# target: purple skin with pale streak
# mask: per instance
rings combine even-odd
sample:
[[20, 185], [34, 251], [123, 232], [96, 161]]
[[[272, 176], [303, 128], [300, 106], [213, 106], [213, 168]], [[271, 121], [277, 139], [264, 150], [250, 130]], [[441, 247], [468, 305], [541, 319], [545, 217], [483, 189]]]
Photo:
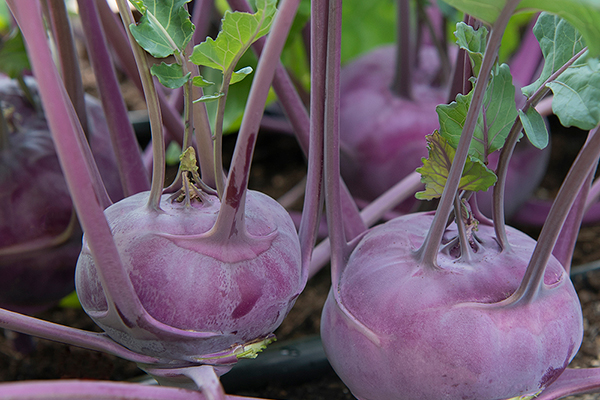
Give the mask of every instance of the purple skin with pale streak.
[[[148, 211], [148, 191], [133, 195], [109, 207], [105, 212], [124, 266], [143, 307], [157, 321], [175, 329], [211, 333], [208, 337], [185, 340], [174, 339], [168, 335], [151, 340], [140, 340], [95, 318], [96, 322], [116, 341], [136, 352], [158, 357], [167, 356], [171, 359], [192, 359], [228, 350], [233, 346], [263, 339], [278, 327], [293, 305], [305, 282], [301, 272], [300, 247], [298, 236], [289, 214], [274, 200], [260, 192], [248, 191], [246, 197], [245, 222], [247, 235], [234, 245], [216, 240], [208, 233], [215, 224], [221, 203], [213, 195], [203, 202], [193, 200], [189, 208], [182, 203], [171, 202], [168, 195], [163, 195], [160, 202], [161, 212]], [[78, 296], [84, 308], [93, 318], [107, 310], [107, 304], [91, 253], [84, 240], [84, 245], [76, 270], [76, 284]], [[234, 235], [243, 236], [244, 232], [230, 232]]]
[[[73, 206], [44, 115], [36, 111], [27, 101], [16, 83], [8, 78], [0, 77], [0, 98], [9, 130], [7, 147], [0, 151], [0, 253], [0, 307], [28, 314], [39, 312], [51, 306], [74, 289], [73, 277], [77, 258], [81, 248], [81, 231], [76, 222], [61, 242], [50, 245], [41, 243], [51, 240], [66, 231], [73, 214]], [[122, 199], [123, 194], [107, 127], [101, 105], [93, 98], [87, 96], [86, 101], [89, 121], [92, 151], [112, 199]], [[28, 85], [35, 97], [37, 93], [34, 81], [27, 79]]]
[[[361, 241], [351, 255], [339, 281], [332, 288], [340, 293], [337, 300], [331, 291], [323, 311], [321, 331], [325, 351], [335, 370], [359, 400], [435, 400], [448, 399], [483, 400], [506, 399], [536, 392], [553, 382], [567, 366], [579, 348], [583, 334], [582, 316], [579, 301], [571, 282], [558, 261], [552, 257], [547, 266], [543, 285], [533, 302], [506, 307], [490, 306], [507, 298], [519, 286], [535, 244], [533, 239], [509, 226], [507, 233], [512, 249], [500, 253], [491, 227], [481, 226], [476, 236], [482, 240], [472, 262], [460, 262], [456, 256], [457, 248], [438, 254], [439, 271], [420, 267], [413, 252], [421, 245], [433, 218], [432, 214], [418, 213], [404, 216], [372, 229]], [[451, 227], [445, 236], [446, 240], [457, 234]]]

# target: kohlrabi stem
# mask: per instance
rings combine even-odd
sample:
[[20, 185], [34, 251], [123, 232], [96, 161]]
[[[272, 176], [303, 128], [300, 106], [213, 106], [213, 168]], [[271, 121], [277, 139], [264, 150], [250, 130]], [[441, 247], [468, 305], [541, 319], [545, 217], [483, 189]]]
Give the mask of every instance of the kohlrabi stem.
[[[195, 136], [198, 149], [198, 158], [202, 180], [210, 187], [216, 188], [216, 180], [214, 172], [213, 146], [214, 146], [211, 135], [211, 129], [205, 104], [201, 102], [196, 102], [192, 106]], [[192, 98], [201, 98], [203, 94], [201, 87], [192, 86]]]
[[[327, 50], [326, 57], [324, 111], [324, 146], [325, 198], [326, 210], [331, 246], [331, 266], [332, 292], [337, 305], [341, 310], [353, 323], [355, 328], [377, 345], [380, 343], [380, 339], [376, 334], [354, 317], [339, 298], [340, 294], [339, 286], [341, 274], [353, 247], [346, 242], [343, 225], [344, 214], [342, 209], [339, 160], [340, 148], [340, 116], [339, 112], [340, 102], [341, 34], [342, 0], [315, 0], [317, 10], [323, 10], [328, 9], [327, 13], [315, 14], [315, 7], [313, 7], [312, 18], [312, 24], [318, 24], [317, 29], [326, 30], [326, 46]], [[313, 35], [310, 40], [316, 40]], [[311, 58], [316, 56], [311, 54]], [[319, 20], [316, 20], [318, 14]]]
[[[504, 194], [509, 162], [519, 138], [522, 128], [522, 121], [518, 116], [510, 130], [505, 143], [500, 153], [498, 164], [495, 172], [498, 178], [493, 190], [492, 215], [496, 237], [501, 248], [506, 250], [510, 245], [507, 239], [506, 234], [504, 206]], [[526, 112], [530, 107], [534, 107], [550, 90], [547, 86], [548, 83], [553, 81], [578, 59], [587, 51], [587, 47], [580, 51], [550, 76], [526, 101], [522, 108], [522, 112]]]
[[439, 205], [433, 221], [422, 246], [417, 252], [423, 266], [437, 270], [437, 257], [439, 246], [445, 230], [445, 225], [453, 206], [454, 197], [458, 190], [459, 184], [473, 136], [479, 114], [481, 110], [485, 91], [489, 80], [492, 68], [496, 60], [503, 33], [510, 18], [520, 1], [521, 0], [508, 0], [499, 15], [494, 24], [488, 41], [477, 81], [474, 89], [473, 94], [457, 149]]
[[557, 195], [541, 231], [523, 279], [519, 287], [509, 298], [502, 302], [503, 305], [511, 305], [516, 303], [527, 304], [535, 299], [537, 293], [542, 286], [545, 268], [550, 258], [560, 232], [579, 191], [593, 169], [597, 164], [600, 153], [600, 134], [597, 133], [598, 127], [589, 132], [588, 140], [578, 155], [564, 181]]
[[275, 70], [278, 64], [279, 58], [295, 16], [300, 0], [283, 0], [276, 15], [263, 52], [259, 60], [242, 121], [233, 156], [233, 161], [228, 177], [217, 220], [214, 227], [225, 239], [229, 238], [234, 230], [241, 234], [239, 228], [244, 226], [245, 202], [250, 166], [260, 122], [264, 109]]
[[[340, 167], [339, 162], [340, 142], [339, 138], [340, 134], [339, 116], [340, 98], [339, 78], [341, 58], [340, 44], [341, 40], [341, 0], [327, 0], [328, 12], [324, 14], [327, 18], [316, 21], [313, 14], [312, 24], [321, 24], [315, 28], [321, 35], [312, 39], [323, 39], [322, 32], [326, 32], [326, 59], [317, 61], [321, 65], [325, 61], [324, 119], [324, 149], [326, 208], [326, 212], [329, 229], [329, 236], [331, 244], [331, 264], [332, 284], [335, 292], [349, 252], [343, 227], [343, 216], [340, 189]], [[311, 57], [317, 56], [312, 50], [316, 50], [313, 45], [311, 52]]]
[[[105, 0], [95, 0], [107, 39], [116, 56], [119, 65], [123, 70], [126, 75], [134, 84], [143, 95], [144, 92], [143, 87], [132, 50], [127, 37], [126, 31], [118, 16], [114, 14]], [[169, 103], [164, 91], [157, 91], [164, 125], [170, 137], [182, 146], [184, 128], [183, 123], [179, 114]]]
[[223, 94], [217, 101], [217, 109], [215, 121], [215, 126], [213, 136], [213, 147], [214, 173], [217, 193], [220, 199], [222, 199], [224, 190], [225, 182], [223, 170], [222, 147], [222, 127], [224, 119], [225, 106], [229, 87], [229, 81], [231, 78], [231, 73], [227, 75], [223, 74], [223, 83], [219, 91]]
[[[215, 121], [215, 130], [213, 135], [214, 139], [214, 158], [216, 186], [217, 192], [220, 199], [223, 197], [224, 187], [222, 155], [222, 132], [226, 101], [230, 83], [235, 67], [242, 56], [250, 46], [254, 40], [253, 36], [246, 43], [237, 53], [236, 55], [230, 63], [230, 67], [226, 70], [223, 71], [223, 81], [220, 90], [222, 96], [218, 99], [216, 116]], [[273, 61], [277, 66], [278, 60]], [[272, 80], [272, 75], [270, 79]]]
[[78, 56], [73, 38], [70, 21], [64, 0], [62, 1], [46, 0], [55, 41], [58, 51], [60, 63], [64, 84], [84, 131], [89, 137], [89, 130], [88, 123], [81, 72], [79, 65]]
[[552, 251], [553, 256], [562, 264], [568, 274], [570, 274], [573, 255], [578, 236], [585, 211], [585, 201], [588, 195], [589, 191], [597, 166], [597, 163], [591, 171], [578, 194], [563, 225], [556, 242], [555, 246]]
[[411, 26], [410, 0], [397, 0], [397, 10], [396, 55], [396, 66], [395, 73], [391, 88], [391, 91], [398, 96], [412, 101], [412, 79], [413, 57]]
[[[65, 178], [86, 239], [97, 266], [98, 274], [104, 288], [108, 307], [107, 315], [126, 321], [136, 321], [147, 316], [124, 269], [102, 206], [98, 192], [93, 186], [92, 168], [82, 151], [84, 143], [79, 140], [83, 133], [57, 70], [54, 68], [53, 59], [47, 41], [42, 20], [41, 11], [38, 2], [24, 2], [16, 0], [6, 1], [20, 27], [26, 41], [31, 64], [38, 83], [39, 91]], [[118, 307], [115, 301], [115, 294], [119, 297]]]
[[[322, 129], [322, 118], [315, 114], [317, 112], [312, 110], [310, 119], [302, 100], [296, 89], [285, 68], [280, 62], [276, 69], [272, 85], [274, 90], [295, 133], [301, 148], [309, 159], [309, 144], [311, 135], [309, 132], [312, 124], [318, 125]], [[352, 239], [366, 230], [366, 226], [361, 217], [357, 206], [340, 176], [341, 184], [342, 207], [344, 216], [344, 228], [347, 238]], [[228, 0], [232, 9], [245, 12], [253, 12], [246, 0]], [[265, 38], [261, 38], [254, 43], [253, 47], [258, 55], [260, 55], [264, 46]], [[321, 69], [317, 69], [316, 73], [323, 71], [325, 67], [324, 63]], [[311, 118], [321, 118], [320, 122], [316, 120], [311, 123]], [[312, 91], [320, 92], [314, 89]]]
[[97, 8], [94, 0], [78, 0], [79, 16], [86, 29], [84, 30], [89, 56], [98, 84], [98, 89], [116, 157], [119, 173], [125, 196], [129, 196], [136, 193], [149, 190], [150, 185], [146, 170], [142, 162], [141, 153], [133, 128], [129, 120], [125, 103], [121, 94], [120, 88], [107, 46], [103, 29], [98, 18]]
[[[51, 396], [56, 399], [71, 400], [77, 399], [98, 400], [112, 399], [129, 400], [149, 399], [158, 400], [211, 400], [199, 391], [156, 385], [145, 385], [137, 383], [106, 381], [78, 380], [59, 379], [61, 380], [31, 381], [8, 383], [2, 383], [2, 393], [5, 398], [18, 399], [42, 399]], [[263, 400], [261, 399], [241, 396], [227, 395], [226, 400]]]
[[150, 120], [152, 138], [153, 160], [152, 180], [148, 205], [149, 209], [160, 210], [160, 200], [165, 178], [165, 148], [162, 129], [163, 125], [156, 89], [151, 75], [145, 52], [137, 43], [129, 31], [129, 25], [135, 23], [131, 10], [126, 0], [117, 0], [120, 14], [127, 32], [127, 36], [137, 64], [140, 78], [141, 78]]
[[49, 340], [68, 344], [91, 350], [100, 351], [118, 356], [127, 360], [135, 362], [148, 363], [153, 363], [157, 361], [155, 358], [135, 353], [128, 349], [116, 343], [105, 334], [101, 333], [91, 332], [54, 323], [6, 310], [0, 308], [0, 327], [3, 328]]

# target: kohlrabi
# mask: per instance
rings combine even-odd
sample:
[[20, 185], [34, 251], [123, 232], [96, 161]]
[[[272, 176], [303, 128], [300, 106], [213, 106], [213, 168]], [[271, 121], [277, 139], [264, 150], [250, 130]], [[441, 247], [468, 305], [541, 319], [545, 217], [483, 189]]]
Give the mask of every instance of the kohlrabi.
[[[38, 103], [39, 99], [36, 83], [31, 77], [23, 80], [21, 85], [4, 75], [0, 80], [0, 99], [3, 116], [0, 153], [0, 272], [2, 277], [0, 285], [0, 306], [21, 312], [32, 313], [50, 307], [74, 289], [73, 275], [77, 258], [81, 248], [81, 233], [64, 176], [59, 163], [46, 119]], [[86, 109], [88, 119], [90, 145], [110, 196], [117, 201], [123, 194], [107, 127], [102, 108], [95, 99], [87, 96]]]
[[[559, 377], [577, 352], [583, 336], [581, 307], [568, 275], [573, 239], [579, 223], [575, 198], [578, 192], [585, 197], [600, 151], [600, 138], [594, 129], [567, 177], [538, 241], [505, 225], [502, 201], [508, 161], [523, 128], [531, 142], [543, 148], [548, 142], [544, 121], [533, 107], [551, 86], [558, 102], [566, 102], [559, 89], [566, 76], [574, 76], [568, 87], [583, 89], [586, 76], [576, 71], [584, 65], [595, 66], [597, 60], [580, 61], [582, 37], [555, 37], [553, 33], [566, 22], [552, 15], [542, 14], [538, 22], [544, 26], [543, 40], [551, 36], [561, 44], [558, 56], [547, 57], [543, 74], [537, 82], [523, 90], [528, 100], [517, 109], [508, 65], [496, 63], [501, 36], [519, 1], [508, 1], [493, 12], [458, 0], [449, 2], [492, 25], [490, 37], [478, 36], [482, 46], [478, 51], [475, 39], [465, 45], [475, 76], [473, 91], [438, 109], [440, 128], [427, 137], [428, 157], [419, 169], [426, 189], [416, 195], [422, 199], [441, 198], [437, 211], [403, 216], [371, 229], [348, 243], [344, 236], [337, 180], [326, 180], [327, 213], [332, 245], [332, 287], [322, 314], [321, 333], [325, 350], [335, 370], [357, 398], [362, 400], [419, 399], [505, 399], [536, 395]], [[339, 55], [332, 50], [327, 61], [328, 95], [324, 130], [331, 134], [324, 140], [327, 174], [338, 174], [339, 131], [338, 116]], [[493, 221], [476, 219], [469, 202], [473, 193], [494, 186]], [[593, 41], [597, 36], [586, 21], [600, 18], [598, 6], [581, 7], [567, 17]], [[339, 47], [339, 2], [330, 2], [329, 17], [316, 22], [329, 29], [327, 48]], [[486, 166], [490, 154], [502, 148], [496, 177]], [[531, 6], [560, 14], [558, 3], [536, 2]], [[482, 35], [483, 27], [476, 31], [461, 22], [457, 30]], [[564, 116], [581, 111], [564, 103]]]
[[[277, 10], [275, 0], [259, 0], [253, 13], [225, 12], [220, 34], [192, 48], [190, 41], [194, 29], [186, 8], [187, 0], [173, 2], [131, 1], [143, 16], [136, 24], [126, 1], [119, 1], [120, 12], [133, 38], [132, 47], [140, 72], [149, 109], [154, 157], [151, 189], [128, 197], [102, 210], [90, 189], [92, 170], [77, 151], [77, 128], [55, 73], [42, 67], [51, 59], [38, 9], [36, 18], [25, 17], [28, 11], [20, 2], [8, 2], [28, 41], [34, 73], [44, 79], [40, 89], [43, 104], [54, 112], [50, 121], [60, 158], [84, 231], [84, 243], [76, 271], [77, 292], [84, 309], [106, 333], [99, 335], [70, 331], [63, 340], [92, 348], [103, 348], [132, 360], [163, 383], [201, 388], [211, 398], [225, 398], [214, 375], [226, 372], [241, 357], [252, 357], [274, 338], [273, 332], [289, 311], [305, 284], [316, 222], [316, 206], [305, 213], [306, 225], [298, 234], [286, 210], [266, 195], [247, 190], [249, 168], [259, 122], [280, 53], [299, 1], [287, 1]], [[249, 68], [236, 69], [237, 62], [250, 45], [267, 32], [274, 23], [259, 63], [238, 137], [231, 170], [225, 175], [221, 159], [221, 133], [224, 107], [229, 87], [253, 71]], [[172, 185], [164, 190], [164, 145], [161, 116], [150, 71], [168, 88], [183, 87], [185, 132], [179, 172]], [[198, 65], [221, 71], [222, 78], [214, 95], [203, 95], [201, 88], [210, 85], [199, 73]], [[215, 131], [211, 132], [201, 124], [194, 131], [194, 121], [200, 121], [206, 101], [217, 101]], [[156, 58], [173, 56], [174, 64], [161, 63], [149, 68], [143, 48]], [[317, 206], [321, 176], [319, 172], [308, 182], [316, 198], [311, 202]], [[211, 169], [199, 171], [195, 154], [213, 162]], [[93, 1], [81, 0], [79, 6], [84, 14], [93, 9]], [[191, 145], [194, 132], [198, 143], [209, 143], [209, 147], [194, 149]], [[38, 335], [55, 338], [48, 333]]]
[[[427, 155], [425, 136], [431, 134], [438, 126], [437, 106], [446, 102], [459, 91], [463, 91], [464, 84], [457, 85], [457, 77], [462, 78], [463, 53], [456, 52], [454, 47], [447, 48], [446, 38], [430, 26], [430, 30], [420, 27], [432, 39], [423, 43], [416, 43], [423, 32], [409, 28], [410, 22], [404, 19], [409, 13], [408, 2], [398, 1], [398, 35], [396, 47], [381, 47], [364, 55], [342, 68], [340, 109], [341, 127], [341, 172], [352, 194], [362, 201], [371, 201], [414, 171], [421, 163], [421, 159]], [[526, 144], [521, 144], [513, 157], [519, 161], [510, 166], [506, 199], [507, 215], [512, 215], [529, 197], [540, 182], [548, 161], [549, 151], [540, 152]], [[518, 53], [511, 65], [519, 70], [518, 79], [528, 85], [537, 70], [539, 48], [531, 50], [531, 46], [524, 46], [525, 57]], [[465, 32], [456, 32], [459, 45], [464, 48], [470, 40], [481, 40]], [[413, 198], [404, 201], [399, 210], [405, 212], [414, 210], [418, 203]], [[481, 198], [482, 207], [488, 216], [491, 206], [491, 196], [483, 194]], [[424, 16], [425, 25], [441, 25], [441, 15], [433, 15], [433, 22]], [[498, 158], [496, 154], [490, 154], [491, 169]], [[454, 67], [455, 78], [450, 82], [450, 70]], [[529, 33], [526, 37], [530, 39], [534, 36]], [[533, 37], [534, 46], [538, 44]]]

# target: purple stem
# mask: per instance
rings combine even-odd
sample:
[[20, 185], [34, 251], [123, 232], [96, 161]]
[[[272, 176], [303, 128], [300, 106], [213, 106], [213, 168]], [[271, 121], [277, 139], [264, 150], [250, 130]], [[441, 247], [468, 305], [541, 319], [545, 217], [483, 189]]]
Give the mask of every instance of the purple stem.
[[412, 100], [412, 79], [413, 57], [411, 27], [411, 9], [409, 0], [397, 0], [397, 26], [396, 49], [396, 70], [392, 84], [391, 91], [398, 96], [408, 100]]
[[[19, 25], [27, 43], [28, 51], [34, 74], [38, 81], [39, 91], [61, 164], [77, 214], [96, 263], [102, 284], [104, 288], [110, 315], [114, 316], [118, 314], [125, 319], [136, 322], [145, 312], [136, 295], [129, 278], [125, 273], [107, 221], [103, 211], [104, 207], [100, 204], [93, 188], [92, 174], [83, 154], [78, 137], [83, 135], [80, 126], [57, 71], [47, 42], [39, 3], [8, 0], [8, 4]], [[119, 295], [119, 308], [115, 305], [114, 294]]]
[[155, 358], [135, 353], [116, 343], [105, 334], [101, 333], [91, 332], [41, 320], [33, 317], [2, 309], [0, 309], [0, 327], [11, 330], [45, 339], [68, 344], [88, 349], [112, 354], [130, 361], [150, 364], [157, 361]]
[[[334, 292], [337, 292], [337, 286], [345, 264], [345, 260], [350, 250], [343, 229], [343, 215], [340, 191], [340, 174], [339, 155], [340, 147], [339, 138], [340, 134], [339, 130], [340, 84], [339, 78], [341, 66], [341, 0], [328, 0], [328, 12], [324, 13], [324, 18], [317, 19], [314, 11], [312, 22], [314, 26], [312, 40], [316, 41], [322, 38], [322, 31], [327, 32], [326, 55], [324, 105], [324, 130], [325, 174], [326, 212], [329, 229], [329, 235], [331, 243], [331, 270]], [[312, 46], [312, 57], [316, 58], [315, 46]], [[322, 61], [318, 60], [316, 67], [320, 66]]]
[[588, 393], [592, 393], [600, 391], [600, 368], [592, 368], [572, 369], [568, 368], [558, 378], [558, 379], [549, 386], [539, 395], [534, 398], [537, 400], [556, 400], [564, 398], [568, 396], [577, 395]]
[[589, 191], [588, 196], [586, 199], [585, 206], [586, 211], [590, 209], [594, 204], [598, 202], [598, 200], [600, 197], [600, 179], [595, 179]]
[[[156, 90], [145, 51], [135, 41], [127, 27], [127, 39], [134, 56], [142, 83], [143, 91], [148, 109], [150, 122], [153, 157], [152, 179], [150, 193], [148, 201], [148, 206], [150, 210], [160, 211], [160, 201], [165, 179], [165, 148], [163, 130], [162, 114], [160, 108], [157, 92], [162, 92]], [[118, 0], [117, 2], [123, 23], [124, 27], [128, 26], [135, 23], [129, 4], [126, 0]]]
[[[144, 93], [141, 80], [131, 48], [128, 41], [126, 32], [123, 25], [107, 4], [105, 0], [95, 0], [108, 42], [113, 50], [122, 68], [127, 76], [136, 86], [141, 93]], [[184, 125], [180, 115], [170, 105], [167, 97], [163, 91], [157, 91], [164, 124], [170, 135], [180, 146], [183, 142]]]
[[[195, 28], [193, 32], [190, 44], [195, 45], [205, 40], [208, 34], [210, 23], [210, 19], [214, 2], [209, 0], [195, 0], [193, 10], [191, 16], [191, 20]], [[177, 112], [182, 113], [184, 104], [183, 101], [183, 87], [178, 88], [173, 90], [169, 97], [169, 102]], [[191, 55], [191, 52], [186, 53]]]
[[60, 64], [63, 77], [64, 85], [74, 107], [84, 131], [89, 134], [88, 123], [81, 72], [79, 66], [78, 57], [71, 29], [71, 26], [67, 11], [66, 6], [64, 1], [58, 1], [46, 0], [47, 5], [51, 21], [52, 29], [59, 56]]
[[[111, 399], [134, 400], [210, 400], [205, 394], [199, 391], [153, 385], [144, 385], [135, 383], [76, 380], [57, 380], [55, 381], [32, 381], [17, 383], [6, 383], [0, 384], [0, 399], [58, 400], [78, 400], [82, 399], [97, 400]], [[256, 398], [227, 395], [226, 400], [263, 400]]]
[[228, 177], [221, 206], [215, 227], [227, 239], [234, 228], [242, 226], [245, 209], [245, 200], [251, 161], [260, 122], [276, 67], [290, 28], [295, 16], [300, 0], [284, 0], [280, 5], [262, 54], [259, 60], [256, 72], [247, 103], [237, 140], [233, 156], [233, 162]]
[[[311, 122], [303, 102], [287, 72], [281, 63], [278, 63], [272, 83], [273, 88], [279, 100], [283, 107], [285, 113], [291, 124], [302, 149], [307, 157], [309, 154], [310, 131], [313, 124], [322, 128], [322, 117], [318, 117], [315, 110], [311, 110], [311, 115], [312, 119], [321, 118], [321, 122], [315, 121]], [[344, 227], [347, 237], [351, 239], [363, 232], [366, 228], [360, 216], [358, 208], [341, 177], [342, 203], [344, 215]], [[246, 0], [228, 0], [232, 9], [247, 12], [253, 12]], [[265, 39], [263, 37], [254, 43], [253, 48], [259, 56], [264, 48]], [[325, 68], [324, 64], [311, 73], [321, 73]], [[313, 88], [312, 91], [319, 93], [323, 93], [323, 91], [319, 91]], [[313, 57], [310, 58], [312, 63]]]
[[[493, 218], [495, 222], [494, 227], [497, 239], [502, 248], [507, 248], [510, 246], [506, 236], [504, 206], [503, 207], [505, 186], [508, 172], [508, 164], [518, 141], [522, 127], [521, 119], [517, 118], [513, 124], [500, 154], [496, 172], [498, 179], [494, 187], [492, 208]], [[580, 57], [584, 54], [587, 48], [584, 48], [570, 59], [569, 61], [559, 68], [528, 98], [521, 111], [526, 112], [531, 107], [536, 105], [544, 96], [549, 90], [546, 84], [553, 81]]]
[[417, 252], [423, 266], [428, 268], [437, 269], [437, 254], [449, 215], [453, 207], [454, 197], [458, 190], [460, 178], [465, 164], [479, 114], [482, 107], [483, 98], [492, 68], [496, 60], [502, 36], [508, 22], [520, 0], [508, 0], [495, 22], [488, 41], [479, 76], [473, 92], [472, 98], [458, 146], [436, 214], [422, 246]]
[[528, 303], [534, 300], [537, 293], [542, 287], [545, 268], [550, 258], [558, 237], [576, 197], [596, 164], [600, 153], [600, 136], [597, 132], [598, 126], [590, 132], [587, 142], [574, 162], [561, 187], [539, 236], [528, 266], [520, 286], [503, 304], [512, 305], [518, 302]]
[[584, 206], [598, 161], [596, 161], [596, 165], [592, 167], [591, 171], [579, 192], [570, 210], [558, 237], [552, 253], [564, 267], [567, 273], [570, 273], [572, 260], [574, 251], [585, 210]]
[[132, 126], [129, 120], [125, 103], [120, 93], [120, 88], [112, 62], [107, 47], [104, 32], [100, 23], [96, 6], [94, 0], [78, 0], [79, 12], [82, 23], [86, 28], [84, 31], [90, 59], [98, 84], [99, 92], [115, 152], [117, 156], [117, 164], [126, 197], [136, 193], [149, 190], [149, 179], [141, 158], [141, 152]]

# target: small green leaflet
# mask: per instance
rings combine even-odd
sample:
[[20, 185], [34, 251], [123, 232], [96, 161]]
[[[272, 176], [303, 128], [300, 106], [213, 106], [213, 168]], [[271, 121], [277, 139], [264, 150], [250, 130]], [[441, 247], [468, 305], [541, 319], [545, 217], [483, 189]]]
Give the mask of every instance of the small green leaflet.
[[[421, 174], [421, 182], [425, 184], [425, 190], [416, 193], [415, 198], [422, 200], [430, 200], [441, 196], [445, 186], [456, 150], [440, 135], [438, 131], [434, 131], [434, 133], [426, 136], [428, 144], [429, 158], [423, 158], [423, 167], [419, 167], [416, 171]], [[483, 191], [494, 185], [497, 179], [496, 175], [481, 162], [479, 160], [469, 157], [466, 162], [459, 185], [459, 190]]]
[[[494, 69], [484, 97], [482, 111], [479, 115], [472, 142], [468, 154], [485, 163], [488, 155], [502, 147], [513, 123], [517, 117], [517, 113], [514, 95], [515, 91], [508, 65], [502, 64]], [[471, 102], [472, 92], [466, 95], [458, 95], [455, 102], [445, 105], [435, 107], [439, 118], [441, 135], [453, 146], [457, 147], [463, 128], [469, 106]]]
[[483, 55], [485, 51], [488, 32], [487, 28], [483, 26], [476, 30], [472, 27], [463, 22], [456, 23], [455, 35], [457, 44], [466, 51], [469, 55], [475, 76], [478, 76], [483, 58]]
[[546, 13], [541, 13], [533, 29], [533, 32], [538, 40], [545, 60], [543, 69], [539, 78], [533, 83], [523, 88], [522, 91], [525, 96], [529, 97], [556, 71], [576, 54], [583, 49], [584, 45], [581, 34], [570, 24], [566, 20], [562, 19], [557, 16]]
[[247, 66], [233, 73], [232, 78], [229, 85], [233, 85], [235, 83], [239, 82], [245, 78], [250, 74], [253, 72], [253, 68], [249, 66]]
[[257, 5], [258, 11], [253, 14], [238, 12], [233, 12], [226, 11], [222, 21], [222, 29], [219, 33], [216, 39], [209, 38], [195, 47], [190, 59], [194, 64], [205, 66], [219, 70], [225, 73], [234, 68], [239, 58], [248, 48], [252, 43], [267, 33], [270, 27], [271, 23], [276, 11], [276, 0], [258, 0]]
[[188, 82], [191, 75], [191, 71], [184, 76], [183, 75], [182, 65], [176, 64], [167, 64], [163, 62], [160, 64], [156, 64], [152, 66], [150, 70], [152, 75], [156, 76], [159, 80], [161, 84], [168, 88], [173, 89], [178, 88], [182, 86], [187, 82]]
[[[590, 49], [590, 54], [594, 57], [600, 55], [600, 2], [595, 0], [522, 0], [517, 7], [517, 11], [523, 10], [532, 11], [545, 11], [556, 15], [566, 20], [579, 30], [583, 36]], [[479, 19], [488, 24], [493, 24], [497, 18], [506, 3], [506, 0], [443, 0], [461, 11]]]
[[192, 78], [192, 83], [194, 86], [201, 87], [205, 87], [213, 85], [215, 83], [207, 80], [203, 77], [199, 75]]
[[224, 94], [223, 92], [219, 92], [211, 95], [205, 95], [193, 101], [194, 103], [203, 102], [208, 102], [216, 100], [217, 100], [225, 95]]
[[549, 136], [544, 119], [536, 110], [534, 107], [529, 107], [527, 111], [518, 110], [519, 115], [524, 131], [532, 145], [540, 149], [544, 149], [548, 144], [549, 140]]
[[156, 58], [163, 58], [175, 54], [182, 53], [185, 47], [190, 40], [194, 31], [194, 27], [190, 20], [190, 16], [185, 7], [190, 0], [130, 0], [143, 15], [137, 25], [135, 24], [130, 25], [130, 30], [133, 36], [140, 46]]
[[552, 106], [554, 112], [559, 118], [563, 126], [575, 126], [584, 130], [589, 130], [595, 127], [600, 121], [600, 81], [600, 61], [597, 59], [588, 59], [587, 62], [577, 63], [571, 66], [554, 81], [548, 84], [554, 95]]

